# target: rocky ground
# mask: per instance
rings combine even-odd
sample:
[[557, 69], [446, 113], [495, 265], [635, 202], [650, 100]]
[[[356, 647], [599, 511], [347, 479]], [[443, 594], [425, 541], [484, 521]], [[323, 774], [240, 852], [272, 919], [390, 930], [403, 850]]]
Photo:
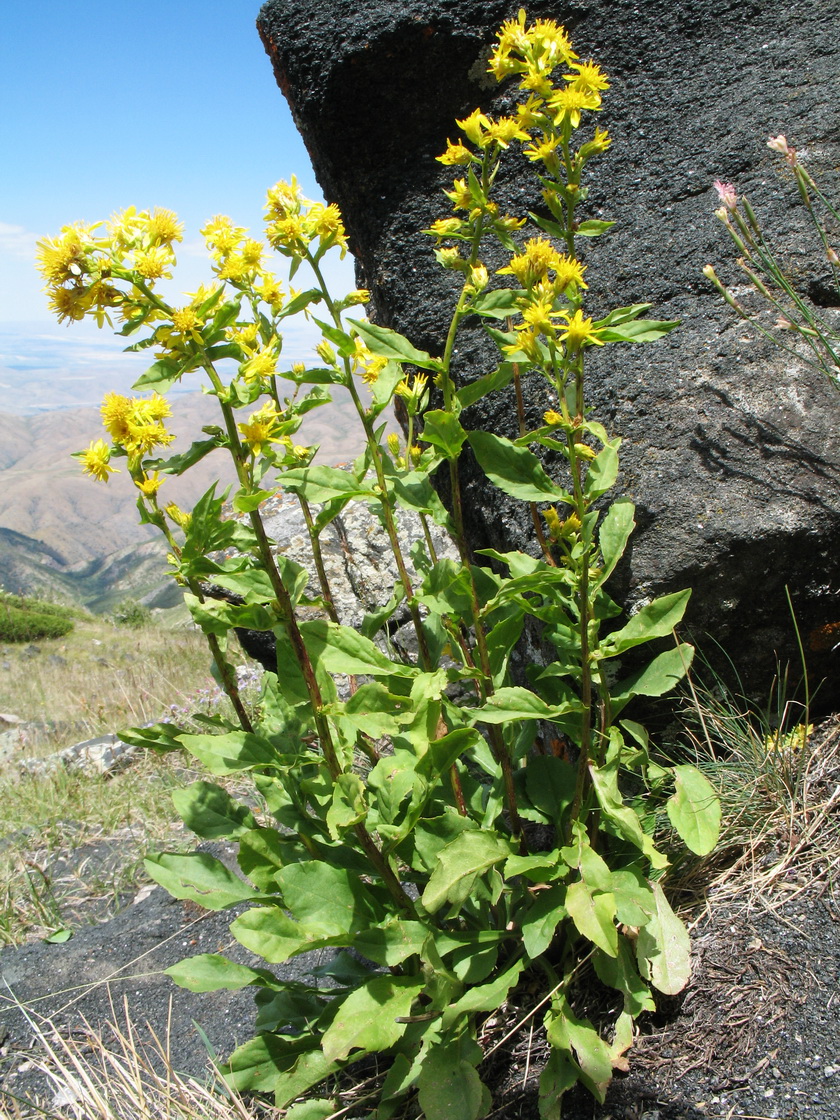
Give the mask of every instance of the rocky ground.
[[[767, 893], [754, 894], [745, 881], [743, 894], [709, 906], [693, 923], [694, 973], [687, 993], [644, 1023], [627, 1072], [617, 1077], [602, 1107], [585, 1094], [570, 1094], [564, 1114], [569, 1120], [798, 1120], [836, 1120], [840, 1107], [840, 887], [830, 880], [828, 864], [816, 864], [806, 878], [792, 870]], [[222, 1057], [251, 1034], [252, 999], [246, 991], [199, 996], [175, 988], [161, 970], [188, 954], [221, 951], [242, 962], [252, 960], [229, 936], [230, 913], [207, 913], [168, 897], [161, 888], [145, 888], [108, 921], [81, 928], [64, 944], [35, 943], [0, 952], [0, 1106], [14, 1116], [14, 1103], [35, 1099], [47, 1106], [56, 1100], [57, 1087], [44, 1072], [45, 1049], [40, 1033], [81, 1039], [85, 1025], [133, 1020], [141, 1040], [153, 1033], [169, 1040], [175, 1067], [200, 1078], [210, 1067], [208, 1046]], [[495, 1084], [496, 1120], [529, 1120], [537, 1117], [535, 1092], [543, 1054], [529, 1023], [503, 1042], [517, 1016], [528, 1012], [526, 1002], [519, 1008], [504, 1008], [486, 1025], [484, 1076]], [[301, 958], [287, 968], [299, 974], [317, 962]], [[214, 845], [219, 854], [234, 855]]]

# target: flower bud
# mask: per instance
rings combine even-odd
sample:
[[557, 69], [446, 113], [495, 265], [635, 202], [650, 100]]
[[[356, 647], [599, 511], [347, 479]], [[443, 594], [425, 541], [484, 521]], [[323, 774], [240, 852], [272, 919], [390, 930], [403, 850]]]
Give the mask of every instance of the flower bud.
[[337, 365], [337, 359], [336, 354], [332, 346], [326, 339], [322, 339], [316, 347], [316, 352], [321, 359], [328, 365], [333, 366]]

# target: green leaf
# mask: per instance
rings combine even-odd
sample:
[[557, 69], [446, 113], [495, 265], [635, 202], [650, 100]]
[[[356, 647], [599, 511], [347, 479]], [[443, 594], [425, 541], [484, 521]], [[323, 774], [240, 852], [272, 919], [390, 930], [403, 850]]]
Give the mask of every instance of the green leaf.
[[587, 237], [595, 237], [602, 234], [616, 224], [614, 221], [609, 221], [590, 219], [579, 223], [575, 229], [575, 235], [579, 235]]
[[61, 928], [46, 936], [42, 940], [47, 943], [54, 944], [61, 944], [65, 943], [73, 937], [73, 930], [66, 928]]
[[[652, 867], [662, 869], [668, 865], [668, 858], [656, 849], [652, 838], [645, 833], [638, 816], [632, 808], [625, 804], [618, 786], [618, 755], [615, 763], [599, 767], [590, 762], [589, 770], [596, 796], [602, 812], [622, 837], [641, 851], [649, 860]], [[620, 736], [618, 729], [614, 727], [610, 729], [610, 737]]]
[[274, 496], [276, 491], [272, 490], [256, 490], [258, 491], [248, 493], [241, 491], [237, 492], [232, 501], [233, 508], [238, 512], [243, 513], [248, 513], [258, 509], [261, 504], [268, 499]]
[[610, 1049], [589, 1021], [578, 1019], [565, 999], [561, 998], [547, 1018], [547, 1036], [550, 1044], [566, 1054], [573, 1052], [581, 1071], [581, 1079], [602, 1104], [612, 1075], [612, 1065]]
[[236, 731], [221, 735], [180, 735], [180, 741], [186, 750], [200, 761], [215, 775], [223, 775], [249, 769], [256, 766], [266, 766], [276, 762], [276, 752], [269, 741], [257, 735], [247, 732]]
[[432, 358], [429, 354], [414, 347], [407, 338], [393, 330], [367, 321], [351, 319], [347, 321], [355, 328], [372, 353], [399, 362], [406, 362], [418, 367], [437, 371], [441, 368], [439, 360]]
[[161, 853], [146, 858], [143, 863], [150, 877], [176, 898], [194, 902], [209, 910], [222, 910], [243, 901], [262, 897], [253, 887], [240, 878], [220, 861], [207, 853], [194, 852], [185, 854]]
[[160, 393], [166, 393], [181, 377], [184, 369], [183, 365], [170, 358], [162, 358], [153, 363], [132, 386], [133, 389], [138, 390], [153, 388]]
[[189, 829], [204, 839], [237, 838], [244, 832], [257, 827], [257, 822], [250, 809], [234, 800], [226, 791], [216, 784], [200, 780], [183, 789], [173, 791], [172, 798], [176, 810]]
[[318, 1098], [300, 1102], [294, 1105], [285, 1112], [284, 1120], [327, 1120], [335, 1114], [337, 1106], [335, 1099]]
[[685, 764], [672, 767], [677, 791], [668, 801], [666, 807], [671, 824], [693, 853], [703, 856], [709, 854], [717, 844], [720, 829], [721, 813], [720, 801], [708, 779], [694, 766]]
[[271, 973], [263, 969], [254, 969], [230, 960], [219, 954], [200, 954], [180, 961], [164, 970], [164, 974], [169, 976], [179, 986], [194, 992], [205, 992], [221, 990], [239, 990], [250, 985], [266, 985], [267, 981], [277, 983]]
[[473, 431], [468, 434], [469, 443], [484, 473], [499, 489], [513, 497], [530, 502], [555, 501], [565, 500], [566, 492], [552, 481], [543, 468], [538, 458], [528, 448], [518, 446], [509, 440], [489, 432]]
[[579, 880], [569, 885], [566, 891], [564, 905], [576, 927], [582, 935], [609, 955], [614, 956], [618, 953], [618, 932], [614, 921], [616, 912], [615, 899], [612, 893], [592, 891], [585, 881]]
[[566, 703], [556, 706], [550, 706], [534, 693], [522, 686], [511, 686], [498, 689], [481, 708], [465, 710], [471, 721], [492, 724], [506, 723], [511, 720], [555, 720], [574, 711], [580, 710], [580, 703], [576, 701]]
[[454, 414], [441, 410], [432, 410], [423, 414], [423, 430], [420, 439], [439, 448], [447, 459], [453, 459], [457, 458], [467, 437], [467, 433]]
[[685, 987], [690, 975], [690, 941], [687, 929], [671, 908], [659, 884], [654, 882], [651, 886], [654, 898], [654, 908], [646, 924], [640, 928], [636, 943], [636, 952], [641, 975], [652, 983], [661, 992], [668, 995], [676, 995]]
[[428, 930], [424, 923], [395, 919], [383, 925], [363, 930], [354, 935], [353, 948], [364, 957], [378, 964], [393, 967], [400, 964], [412, 955], [419, 955], [428, 935]]
[[504, 288], [491, 289], [487, 288], [474, 298], [468, 312], [495, 319], [503, 320], [519, 313], [517, 301], [521, 293], [516, 289]]
[[616, 901], [616, 917], [619, 922], [630, 927], [638, 927], [645, 923], [655, 907], [655, 902], [651, 886], [638, 867], [631, 865], [612, 872], [611, 885]]
[[120, 740], [128, 744], [154, 750], [161, 753], [184, 749], [180, 739], [181, 731], [173, 724], [160, 722], [146, 727], [126, 729], [119, 732]]
[[299, 626], [312, 661], [319, 661], [324, 669], [331, 673], [345, 673], [351, 675], [367, 675], [375, 677], [390, 676], [411, 677], [417, 675], [417, 669], [412, 666], [390, 661], [372, 642], [353, 629], [323, 620], [309, 620]]
[[683, 616], [692, 590], [687, 589], [682, 591], [663, 596], [646, 605], [635, 614], [623, 628], [607, 636], [601, 644], [601, 652], [603, 657], [610, 657], [618, 655], [629, 649], [653, 639], [670, 635]]
[[511, 989], [517, 984], [526, 962], [521, 959], [516, 961], [506, 970], [487, 984], [469, 987], [463, 995], [446, 1009], [443, 1016], [443, 1028], [447, 1029], [453, 1026], [460, 1015], [484, 1011], [495, 1011], [505, 1002]]
[[584, 484], [584, 494], [591, 500], [595, 500], [600, 497], [613, 487], [618, 475], [619, 464], [618, 445], [619, 441], [615, 440], [605, 445], [589, 464]]
[[205, 440], [193, 442], [187, 451], [166, 459], [151, 460], [146, 463], [147, 471], [156, 471], [169, 475], [180, 475], [205, 457], [209, 453], [222, 445], [218, 437]]
[[631, 699], [637, 696], [660, 696], [668, 692], [684, 677], [690, 666], [694, 655], [694, 647], [688, 644], [681, 644], [673, 649], [664, 651], [645, 667], [619, 683], [612, 694], [612, 710], [614, 718]]
[[335, 467], [317, 465], [301, 468], [293, 468], [283, 473], [282, 482], [284, 489], [302, 495], [309, 503], [324, 503], [336, 498], [355, 498], [370, 497], [372, 493], [370, 489], [359, 483], [352, 473]]
[[605, 954], [599, 950], [594, 953], [593, 960], [595, 971], [602, 983], [622, 993], [624, 997], [624, 1008], [635, 1018], [643, 1012], [655, 1010], [655, 1003], [648, 986], [639, 974], [634, 961], [632, 950], [626, 938], [622, 936], [619, 940], [619, 951], [617, 956]]
[[619, 498], [611, 504], [599, 527], [598, 536], [603, 562], [602, 570], [596, 581], [594, 586], [602, 586], [612, 573], [623, 555], [629, 539], [635, 527], [635, 506], [629, 499]]
[[311, 304], [320, 302], [322, 298], [322, 293], [317, 289], [310, 289], [298, 293], [292, 300], [285, 304], [278, 318], [284, 318], [296, 314]]
[[380, 915], [374, 912], [371, 905], [371, 895], [358, 876], [344, 869], [319, 860], [309, 861], [287, 865], [277, 875], [285, 904], [300, 923], [308, 928], [330, 935], [354, 932], [379, 919]]
[[396, 1043], [405, 1032], [406, 1024], [396, 1021], [409, 1015], [414, 1001], [426, 986], [423, 978], [405, 976], [377, 975], [368, 980], [345, 999], [321, 1040], [323, 1054], [328, 1061], [345, 1060], [352, 1050], [379, 1051], [387, 1050]]
[[231, 923], [230, 932], [240, 944], [273, 965], [283, 963], [299, 953], [332, 945], [345, 944], [349, 939], [349, 935], [328, 934], [306, 928], [289, 917], [278, 907], [255, 907], [242, 914]]
[[562, 1120], [562, 1097], [578, 1080], [578, 1070], [567, 1056], [556, 1049], [552, 1048], [545, 1066], [540, 1076], [538, 1105], [540, 1120]]
[[293, 1041], [281, 1038], [269, 1032], [263, 1032], [236, 1049], [225, 1064], [226, 1070], [225, 1081], [239, 1092], [275, 1093], [275, 1102], [278, 1108], [282, 1108], [333, 1073], [338, 1069], [338, 1065], [327, 1060], [319, 1048], [313, 1050], [314, 1039], [310, 1034]]
[[288, 839], [283, 839], [276, 829], [259, 827], [241, 834], [238, 839], [238, 850], [237, 861], [243, 873], [260, 890], [267, 893], [277, 893], [276, 873], [288, 862], [292, 862], [290, 851], [293, 843]]
[[557, 824], [561, 821], [565, 810], [570, 806], [574, 798], [577, 778], [576, 769], [570, 764], [562, 759], [551, 756], [534, 756], [529, 759], [526, 769], [526, 790], [532, 805], [546, 815], [549, 820]]
[[335, 781], [332, 803], [327, 811], [326, 824], [331, 837], [336, 840], [350, 827], [364, 820], [367, 813], [367, 807], [365, 795], [365, 785], [357, 774], [350, 772], [340, 774]]
[[[656, 341], [680, 325], [680, 321], [666, 321], [644, 320], [638, 319], [619, 325], [598, 329], [598, 336], [605, 342], [625, 342], [642, 343]], [[596, 323], [594, 327], [598, 328], [600, 324]]]
[[464, 832], [437, 853], [437, 865], [433, 871], [422, 897], [423, 906], [432, 914], [446, 902], [461, 903], [470, 895], [475, 878], [513, 853], [509, 842], [489, 830]]
[[453, 1040], [430, 1047], [423, 1057], [418, 1080], [418, 1093], [419, 1103], [426, 1120], [475, 1120], [485, 1113], [486, 1093], [475, 1067], [463, 1054], [463, 1045], [460, 1040]]
[[535, 961], [552, 943], [558, 924], [568, 916], [568, 912], [563, 904], [566, 892], [565, 884], [556, 884], [540, 892], [533, 903], [521, 919], [523, 942], [530, 959]]

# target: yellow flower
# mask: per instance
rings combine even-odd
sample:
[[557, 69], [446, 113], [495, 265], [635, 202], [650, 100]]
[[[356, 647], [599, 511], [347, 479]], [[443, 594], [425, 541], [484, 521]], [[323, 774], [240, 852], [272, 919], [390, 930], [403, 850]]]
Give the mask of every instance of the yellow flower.
[[231, 252], [239, 245], [245, 233], [244, 228], [234, 226], [230, 217], [223, 215], [216, 215], [203, 226], [200, 231], [208, 248], [212, 250], [216, 256], [225, 256]]
[[118, 443], [128, 436], [128, 419], [132, 403], [131, 399], [109, 391], [105, 396], [100, 410], [104, 426], [114, 442]]
[[543, 416], [543, 420], [546, 425], [554, 427], [563, 424], [563, 416], [554, 410], [547, 410]]
[[152, 241], [160, 241], [166, 244], [170, 244], [174, 241], [182, 242], [184, 226], [178, 220], [177, 215], [172, 211], [167, 209], [155, 208], [149, 217], [147, 231]]
[[109, 465], [110, 455], [110, 449], [103, 440], [99, 439], [89, 445], [88, 449], [79, 456], [85, 473], [100, 481], [107, 481], [110, 473], [120, 473]]
[[152, 280], [171, 277], [171, 267], [174, 263], [174, 255], [167, 246], [156, 246], [144, 251], [140, 250], [134, 252], [134, 268], [143, 278]]
[[528, 240], [522, 252], [513, 256], [508, 265], [498, 271], [498, 274], [513, 274], [523, 288], [531, 289], [551, 272], [555, 272], [555, 283], [558, 293], [563, 292], [570, 286], [587, 287], [582, 278], [585, 267], [580, 262], [561, 253], [545, 238], [533, 238]]
[[556, 90], [548, 100], [548, 107], [553, 112], [555, 124], [558, 128], [565, 119], [569, 120], [573, 128], [579, 128], [582, 110], [598, 110], [601, 106], [600, 94], [596, 91], [591, 91], [572, 84], [564, 88]]
[[541, 141], [532, 140], [531, 144], [523, 149], [523, 152], [531, 162], [542, 161], [546, 161], [555, 156], [557, 147], [559, 146], [561, 139], [560, 134], [543, 134]]
[[88, 270], [86, 259], [87, 243], [91, 227], [79, 224], [62, 228], [60, 237], [55, 239], [48, 238], [37, 242], [37, 268], [45, 280], [52, 284], [62, 284], [72, 280], [76, 281]]
[[567, 321], [566, 329], [559, 336], [561, 340], [565, 341], [570, 351], [576, 352], [583, 346], [592, 344], [597, 345], [604, 345], [603, 341], [598, 336], [597, 330], [593, 327], [592, 318], [584, 318], [582, 311], [578, 308], [571, 317], [567, 313], [562, 313]]
[[472, 143], [479, 147], [484, 147], [487, 143], [486, 131], [491, 127], [491, 120], [477, 108], [467, 117], [462, 120], [456, 120], [457, 124]]
[[231, 341], [235, 342], [239, 345], [249, 349], [255, 345], [258, 335], [258, 323], [250, 323], [243, 325], [237, 324], [235, 327], [229, 328], [227, 334]]
[[270, 245], [275, 249], [296, 255], [302, 255], [306, 250], [308, 243], [308, 236], [304, 218], [299, 214], [291, 214], [289, 216], [270, 223], [266, 229], [266, 235]]
[[263, 346], [247, 361], [240, 366], [240, 370], [246, 382], [251, 384], [275, 373], [279, 354], [275, 346], [276, 338], [267, 346]]
[[395, 458], [400, 452], [400, 441], [398, 435], [392, 432], [387, 435], [386, 442], [389, 450]]
[[174, 502], [170, 502], [165, 508], [165, 512], [174, 523], [183, 529], [187, 529], [192, 521], [192, 515], [184, 511]]
[[585, 161], [595, 155], [603, 152], [607, 150], [611, 143], [611, 138], [606, 130], [596, 127], [593, 139], [581, 145], [578, 153], [580, 158]]
[[448, 166], [465, 165], [469, 163], [473, 158], [471, 151], [465, 146], [459, 142], [454, 143], [450, 140], [447, 140], [447, 147], [444, 153], [436, 158], [441, 163]]
[[173, 326], [176, 331], [182, 334], [194, 331], [199, 326], [199, 320], [194, 308], [188, 306], [180, 309], [175, 309], [173, 313], [172, 320]]
[[162, 423], [142, 420], [138, 422], [128, 421], [128, 436], [122, 441], [123, 445], [132, 457], [141, 456], [147, 454], [159, 446], [166, 446], [174, 440], [174, 435], [166, 431]]
[[49, 298], [48, 306], [50, 310], [57, 314], [59, 323], [66, 320], [77, 321], [82, 320], [91, 306], [92, 301], [87, 288], [74, 286], [70, 288], [56, 287], [48, 288]]
[[268, 304], [275, 313], [279, 313], [282, 309], [285, 297], [281, 283], [274, 275], [268, 272], [261, 272], [259, 285], [255, 286], [255, 291], [264, 302]]
[[453, 203], [454, 208], [469, 211], [473, 205], [473, 197], [471, 189], [464, 179], [458, 179], [453, 182], [453, 190], [444, 192], [450, 199]]
[[517, 105], [517, 115], [519, 123], [522, 129], [526, 129], [546, 124], [545, 109], [545, 101], [531, 93], [526, 103]]
[[592, 93], [609, 88], [608, 76], [591, 60], [584, 63], [572, 62], [571, 67], [576, 73], [563, 75], [566, 79], [572, 82], [574, 86], [586, 92]]
[[159, 472], [156, 472], [151, 476], [144, 475], [142, 480], [135, 479], [135, 485], [145, 496], [150, 497], [155, 496], [163, 483], [164, 479], [160, 477]]
[[370, 292], [365, 289], [354, 289], [347, 294], [344, 301], [347, 307], [363, 305], [368, 303], [370, 299]]
[[307, 216], [307, 227], [314, 235], [319, 237], [322, 248], [329, 248], [335, 245], [339, 245], [342, 251], [341, 256], [345, 255], [347, 247], [347, 239], [339, 208], [334, 203], [325, 207], [321, 204], [313, 204]]
[[371, 385], [376, 383], [382, 371], [386, 366], [388, 361], [385, 357], [379, 356], [373, 356], [366, 364], [362, 377], [362, 381], [366, 384]]
[[487, 131], [488, 137], [496, 142], [502, 147], [506, 148], [515, 139], [526, 140], [530, 137], [523, 129], [521, 120], [509, 117], [503, 117], [492, 123]]
[[304, 199], [296, 177], [293, 175], [290, 183], [280, 181], [267, 191], [265, 209], [269, 218], [276, 220], [282, 220], [290, 215], [299, 213]]
[[322, 339], [315, 348], [318, 355], [326, 365], [335, 366], [337, 362], [336, 353], [328, 340]]
[[460, 218], [437, 219], [429, 229], [424, 231], [437, 238], [440, 239], [460, 234], [465, 225]]
[[254, 455], [260, 455], [264, 444], [278, 443], [283, 441], [280, 425], [281, 415], [272, 401], [251, 415], [247, 423], [239, 422], [238, 427], [243, 437], [243, 441]]

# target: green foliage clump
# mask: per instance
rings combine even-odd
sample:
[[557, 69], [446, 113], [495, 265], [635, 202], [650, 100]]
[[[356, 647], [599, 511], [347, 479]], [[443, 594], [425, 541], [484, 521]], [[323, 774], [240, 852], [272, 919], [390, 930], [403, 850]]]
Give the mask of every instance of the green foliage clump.
[[65, 636], [74, 628], [73, 616], [75, 612], [71, 608], [41, 600], [0, 592], [0, 640], [12, 643], [20, 643]]
[[110, 619], [115, 626], [131, 629], [139, 629], [150, 625], [152, 621], [152, 613], [150, 609], [133, 599], [126, 599], [118, 605], [110, 615]]

